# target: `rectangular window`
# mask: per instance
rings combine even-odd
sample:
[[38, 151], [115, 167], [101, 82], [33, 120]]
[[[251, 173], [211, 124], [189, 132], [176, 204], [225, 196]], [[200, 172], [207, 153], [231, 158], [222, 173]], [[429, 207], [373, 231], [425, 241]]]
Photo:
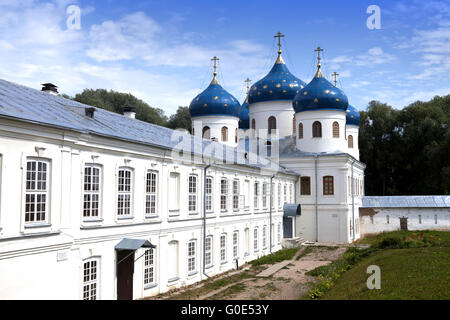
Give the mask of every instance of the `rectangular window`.
[[207, 266], [211, 266], [212, 264], [212, 236], [207, 236], [205, 242], [205, 265]]
[[267, 248], [267, 227], [265, 224], [263, 227], [262, 241], [263, 243], [263, 249]]
[[188, 272], [192, 273], [193, 272], [196, 270], [196, 241], [194, 240], [192, 240], [188, 242]]
[[83, 271], [83, 300], [97, 300], [98, 296], [98, 269], [99, 259], [91, 259], [84, 262]]
[[278, 202], [278, 207], [281, 208], [281, 184], [278, 184], [278, 192], [277, 196]]
[[258, 250], [258, 227], [255, 227], [254, 230], [254, 252], [257, 252]]
[[223, 233], [220, 237], [220, 259], [221, 263], [225, 263], [226, 261], [226, 235], [224, 234]]
[[419, 223], [420, 225], [422, 222], [422, 220], [421, 215], [418, 215]]
[[278, 226], [277, 239], [278, 237], [277, 241], [278, 239], [278, 244], [282, 243], [281, 242], [281, 223], [279, 223]]
[[32, 223], [47, 222], [48, 218], [48, 198], [49, 162], [42, 160], [28, 160], [27, 163], [26, 180], [25, 203], [25, 223]]
[[309, 176], [305, 176], [300, 178], [302, 180], [300, 181], [301, 187], [301, 195], [311, 195], [311, 180]]
[[435, 220], [435, 224], [439, 223], [438, 222], [438, 216], [436, 215], [434, 215]]
[[175, 172], [171, 172], [169, 178], [169, 187], [168, 191], [169, 197], [169, 210], [172, 211], [177, 211], [179, 210], [180, 188], [180, 174]]
[[234, 231], [233, 236], [233, 256], [235, 259], [238, 258], [239, 252], [239, 233], [238, 231]]
[[267, 207], [267, 201], [268, 189], [268, 185], [267, 183], [263, 183], [262, 198], [262, 203], [263, 209], [266, 209]]
[[245, 180], [244, 183], [244, 207], [245, 209], [249, 209], [249, 197], [251, 192], [250, 189], [250, 182], [249, 180]]
[[324, 176], [323, 179], [323, 194], [326, 195], [333, 195], [334, 193], [334, 177], [332, 176]]
[[386, 215], [386, 221], [388, 225], [389, 223], [389, 215]]
[[233, 180], [233, 210], [239, 210], [239, 180]]
[[255, 182], [254, 187], [254, 209], [258, 209], [259, 199], [259, 183], [257, 182]]
[[272, 209], [276, 208], [275, 207], [275, 201], [274, 196], [276, 191], [275, 187], [275, 183], [272, 183], [271, 186], [271, 188], [269, 192], [270, 200]]
[[286, 204], [287, 200], [287, 186], [285, 185], [283, 187], [284, 197], [284, 201]]
[[155, 267], [154, 258], [154, 249], [148, 249], [145, 251], [144, 262], [144, 285], [148, 285], [154, 283], [155, 283], [155, 270], [154, 265]]
[[211, 177], [207, 177], [206, 179], [205, 192], [205, 209], [208, 211], [212, 211], [212, 198], [213, 200], [212, 193], [213, 180]]
[[228, 194], [228, 180], [226, 179], [221, 179], [221, 210], [227, 210], [228, 208], [227, 204]]
[[154, 171], [147, 171], [146, 182], [146, 210], [145, 212], [147, 216], [152, 215], [157, 215], [157, 181], [158, 173]]
[[95, 165], [89, 164], [85, 166], [84, 173], [83, 211], [83, 218], [94, 218], [99, 216], [100, 190], [100, 167]]
[[131, 188], [132, 182], [132, 169], [119, 169], [118, 176], [118, 194], [117, 215], [120, 216], [131, 216], [132, 196], [132, 192]]
[[294, 197], [293, 186], [291, 183], [289, 186], [289, 193], [290, 199], [290, 203], [293, 203], [294, 201]]
[[189, 198], [188, 208], [189, 212], [196, 212], [197, 210], [197, 176], [195, 175], [190, 175], [189, 178], [189, 184], [188, 188]]

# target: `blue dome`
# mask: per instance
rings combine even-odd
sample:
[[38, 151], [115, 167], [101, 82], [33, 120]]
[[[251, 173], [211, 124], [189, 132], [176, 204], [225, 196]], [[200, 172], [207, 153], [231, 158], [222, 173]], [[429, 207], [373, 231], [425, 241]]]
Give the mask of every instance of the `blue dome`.
[[358, 110], [354, 107], [350, 105], [348, 105], [346, 119], [346, 124], [348, 125], [352, 125], [359, 126], [360, 119], [360, 115]]
[[250, 128], [249, 116], [248, 101], [247, 98], [241, 106], [239, 117], [240, 118], [239, 123], [239, 128], [245, 130]]
[[311, 111], [316, 110], [336, 110], [347, 111], [348, 99], [344, 92], [329, 82], [322, 74], [319, 67], [318, 71], [312, 81], [303, 88], [299, 92], [295, 97], [293, 101], [293, 105], [295, 112]]
[[279, 55], [275, 64], [267, 75], [262, 79], [258, 81], [251, 87], [248, 98], [250, 104], [258, 102], [277, 100], [292, 100], [299, 91], [302, 88], [307, 84], [291, 74], [280, 55]]
[[201, 93], [193, 99], [189, 107], [191, 117], [212, 116], [210, 115], [219, 116], [217, 115], [226, 116], [231, 116], [239, 118], [240, 110], [240, 104], [237, 99], [225, 90], [217, 81], [215, 77], [214, 78], [210, 85]]

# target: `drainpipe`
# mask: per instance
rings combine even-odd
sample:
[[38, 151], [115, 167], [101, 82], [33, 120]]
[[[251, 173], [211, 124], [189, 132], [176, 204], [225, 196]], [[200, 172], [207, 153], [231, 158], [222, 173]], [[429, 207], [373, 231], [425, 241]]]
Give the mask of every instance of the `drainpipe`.
[[205, 251], [206, 245], [206, 173], [207, 169], [212, 165], [208, 164], [203, 170], [204, 183], [203, 186], [203, 275], [205, 275], [208, 279], [209, 277], [206, 273], [206, 263], [205, 265], [206, 259], [206, 249]]
[[319, 238], [318, 235], [319, 231], [318, 220], [318, 172], [317, 168], [318, 155], [314, 155], [315, 173], [315, 206], [316, 224], [316, 241], [317, 243]]
[[269, 252], [272, 253], [272, 211], [273, 193], [273, 184], [272, 182], [275, 175], [272, 175], [270, 179], [270, 190], [271, 190], [270, 194], [271, 194], [270, 199], [270, 203], [269, 220]]
[[352, 222], [353, 226], [352, 233], [352, 238], [354, 242], [355, 240], [355, 227], [354, 206], [354, 178], [353, 180], [354, 174], [354, 165], [355, 161], [354, 159], [351, 165], [351, 183], [352, 201]]

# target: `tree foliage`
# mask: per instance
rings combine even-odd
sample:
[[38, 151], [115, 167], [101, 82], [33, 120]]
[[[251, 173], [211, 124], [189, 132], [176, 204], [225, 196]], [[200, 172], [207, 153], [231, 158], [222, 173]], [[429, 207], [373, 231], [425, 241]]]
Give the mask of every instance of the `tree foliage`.
[[417, 195], [450, 194], [450, 131], [448, 126], [450, 117], [450, 95], [443, 97], [437, 97], [427, 102], [418, 101], [400, 110], [395, 109], [377, 101], [371, 101], [366, 111], [359, 112], [361, 116], [359, 141], [361, 161], [367, 164], [365, 175], [365, 189], [367, 195]]

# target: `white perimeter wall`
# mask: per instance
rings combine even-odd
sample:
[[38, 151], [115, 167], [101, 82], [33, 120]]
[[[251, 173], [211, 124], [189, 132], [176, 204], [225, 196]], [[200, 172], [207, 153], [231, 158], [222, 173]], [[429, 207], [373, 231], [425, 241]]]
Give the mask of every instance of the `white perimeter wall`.
[[[361, 231], [362, 235], [367, 234], [374, 234], [386, 231], [391, 231], [400, 230], [400, 217], [408, 217], [408, 230], [450, 230], [450, 208], [361, 208], [360, 211]], [[419, 214], [421, 217], [419, 220]]]

